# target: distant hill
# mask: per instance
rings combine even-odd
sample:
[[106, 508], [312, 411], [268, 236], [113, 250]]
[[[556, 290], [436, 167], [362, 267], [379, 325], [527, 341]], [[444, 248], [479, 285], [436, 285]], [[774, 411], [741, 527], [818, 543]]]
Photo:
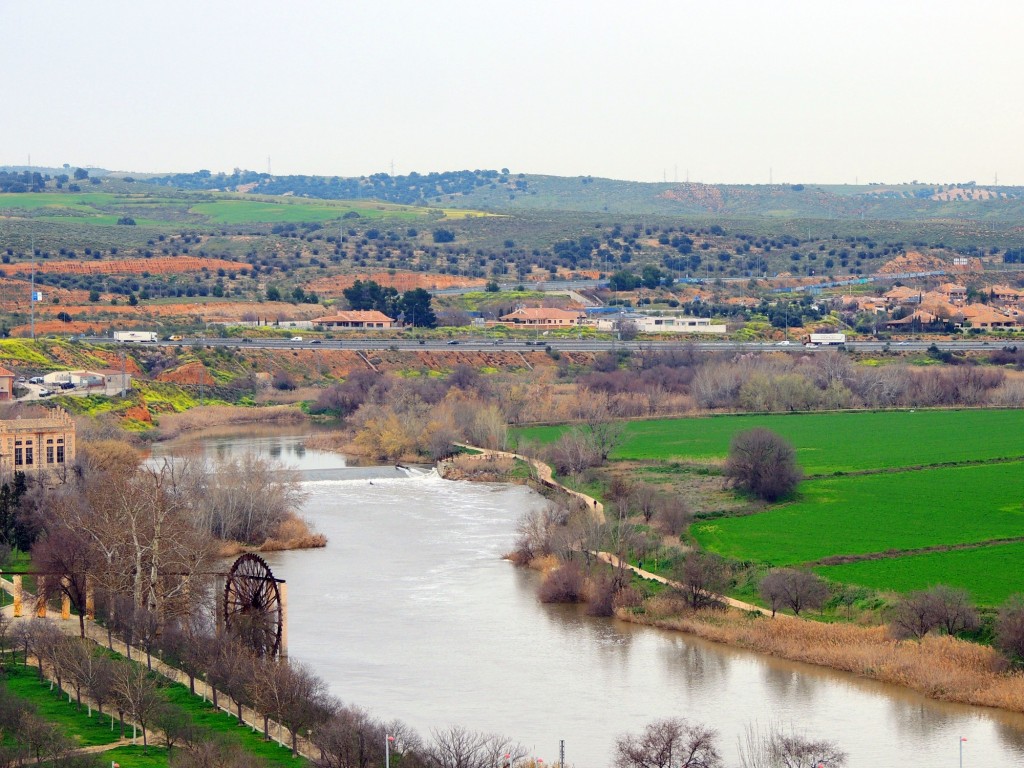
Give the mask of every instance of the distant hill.
[[984, 219], [1003, 222], [1018, 221], [1024, 216], [1024, 187], [993, 187], [974, 184], [832, 185], [797, 184], [737, 185], [690, 183], [647, 183], [598, 178], [516, 174], [503, 170], [468, 170], [394, 176], [383, 173], [365, 177], [277, 176], [249, 171], [215, 175], [207, 171], [145, 178], [148, 183], [197, 190], [219, 190], [332, 199], [372, 199], [403, 204], [471, 208], [496, 211], [537, 210], [633, 214], [705, 216], [728, 218], [917, 220]]
[[[202, 171], [166, 175], [134, 174], [134, 180], [144, 184], [198, 191], [215, 190], [336, 200], [372, 200], [409, 205], [501, 211], [546, 211], [704, 217], [719, 219], [949, 221], [970, 220], [1017, 224], [1024, 219], [1024, 187], [982, 186], [972, 182], [954, 184], [842, 185], [793, 184], [745, 185], [634, 182], [599, 178], [514, 174], [507, 169], [449, 171], [393, 176], [383, 173], [360, 177], [277, 175], [237, 169], [230, 174]], [[0, 167], [0, 184], [21, 184], [15, 191], [33, 188], [25, 168], [18, 168], [5, 175]], [[89, 175], [112, 180], [122, 175], [92, 168]]]

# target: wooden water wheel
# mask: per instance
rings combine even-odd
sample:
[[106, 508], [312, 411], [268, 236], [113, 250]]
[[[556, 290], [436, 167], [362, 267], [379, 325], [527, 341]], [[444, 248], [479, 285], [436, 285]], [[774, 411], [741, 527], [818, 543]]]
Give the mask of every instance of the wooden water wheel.
[[283, 621], [283, 609], [279, 585], [267, 563], [258, 555], [247, 553], [236, 559], [228, 574], [224, 591], [223, 614], [225, 627], [260, 656], [277, 656], [281, 649]]

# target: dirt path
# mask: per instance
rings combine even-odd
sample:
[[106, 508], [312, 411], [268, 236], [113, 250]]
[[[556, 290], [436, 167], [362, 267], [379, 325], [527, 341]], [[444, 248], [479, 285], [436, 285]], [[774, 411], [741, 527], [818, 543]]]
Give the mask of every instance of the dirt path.
[[[651, 580], [680, 589], [684, 588], [682, 584], [657, 574], [647, 571], [623, 561], [611, 553], [601, 551], [592, 553], [598, 558], [614, 567], [622, 567], [627, 568], [644, 579]], [[771, 611], [762, 607], [741, 601], [722, 595], [712, 595], [713, 598], [731, 607], [748, 612], [758, 612], [764, 615], [771, 616]]]
[[[462, 443], [455, 443], [461, 447], [481, 452], [478, 455], [481, 460], [494, 457], [520, 460], [529, 464], [533, 469], [539, 482], [543, 485], [560, 491], [583, 502], [599, 522], [605, 522], [603, 503], [590, 496], [569, 488], [554, 480], [552, 468], [539, 460], [511, 452], [485, 448]], [[464, 458], [472, 459], [475, 457], [463, 455]]]
[[[564, 486], [553, 479], [553, 473], [550, 466], [535, 459], [514, 453], [464, 444], [458, 444], [463, 447], [479, 451], [482, 458], [499, 457], [518, 459], [528, 463], [533, 467], [539, 480], [543, 485], [557, 489], [581, 500], [592, 510], [600, 522], [604, 522], [604, 505], [592, 497]], [[639, 568], [621, 560], [613, 554], [604, 551], [591, 553], [614, 567], [626, 567], [641, 577], [681, 589], [681, 584], [654, 573]], [[722, 595], [713, 595], [715, 599], [738, 610], [758, 612], [764, 615], [772, 615], [770, 610]]]

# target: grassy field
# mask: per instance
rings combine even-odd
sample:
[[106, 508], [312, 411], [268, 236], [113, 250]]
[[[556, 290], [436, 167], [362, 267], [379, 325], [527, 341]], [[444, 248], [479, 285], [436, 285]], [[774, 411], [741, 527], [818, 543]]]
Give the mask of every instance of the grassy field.
[[[809, 413], [785, 415], [747, 415], [627, 422], [622, 443], [612, 452], [612, 459], [649, 460], [717, 460], [727, 456], [730, 439], [737, 432], [758, 427], [768, 428], [787, 438], [797, 448], [798, 460], [808, 475], [1005, 458], [1024, 457], [1024, 410], [967, 410], [957, 411], [919, 410], [854, 413]], [[554, 441], [568, 426], [519, 429], [515, 434], [521, 438], [546, 443]]]
[[703, 548], [734, 558], [783, 565], [805, 563], [833, 555], [858, 554], [985, 541], [1024, 535], [1024, 509], [1020, 506], [1024, 481], [1024, 462], [813, 480], [800, 485], [800, 500], [781, 505], [759, 514], [695, 523], [691, 531]]
[[203, 193], [180, 193], [176, 195], [129, 195], [100, 192], [66, 193], [0, 193], [0, 211], [30, 211], [35, 220], [56, 223], [76, 223], [100, 226], [114, 226], [120, 217], [130, 215], [136, 222], [136, 226], [157, 228], [184, 222], [229, 225], [261, 223], [319, 223], [339, 219], [349, 213], [356, 213], [360, 219], [392, 219], [400, 221], [434, 218], [465, 219], [489, 214], [461, 209], [449, 210], [366, 201], [315, 200], [296, 197], [266, 197]]
[[944, 584], [967, 589], [975, 601], [982, 605], [998, 605], [1015, 593], [1024, 592], [1024, 543], [1012, 543], [978, 548], [929, 553], [815, 568], [816, 572], [829, 580], [869, 587], [875, 589], [904, 592], [922, 589], [938, 584]]
[[[996, 605], [1013, 592], [1024, 591], [1024, 544], [995, 543], [1024, 535], [1024, 410], [911, 410], [895, 412], [811, 413], [788, 415], [746, 415], [626, 422], [622, 442], [611, 455], [613, 460], [647, 462], [640, 467], [680, 477], [697, 466], [722, 462], [735, 432], [762, 426], [785, 436], [796, 448], [798, 460], [808, 476], [793, 499], [746, 516], [731, 516], [732, 511], [693, 523], [689, 534], [703, 548], [739, 561], [774, 566], [805, 565], [836, 555], [867, 555], [885, 553], [885, 558], [815, 569], [830, 579], [886, 591], [906, 591], [941, 582], [967, 588], [983, 605]], [[517, 437], [545, 443], [552, 441], [568, 426], [518, 429]], [[912, 550], [980, 543], [976, 548], [922, 554]]]

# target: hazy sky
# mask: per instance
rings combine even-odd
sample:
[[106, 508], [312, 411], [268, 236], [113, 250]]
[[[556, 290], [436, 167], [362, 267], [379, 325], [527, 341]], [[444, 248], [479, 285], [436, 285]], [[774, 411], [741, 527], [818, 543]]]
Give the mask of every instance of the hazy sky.
[[396, 172], [508, 167], [515, 172], [602, 176], [623, 179], [761, 183], [774, 182], [967, 181], [1024, 185], [1024, 4], [1017, 0], [842, 0], [666, 0], [662, 2], [442, 0], [152, 1], [0, 0], [0, 164], [87, 165], [127, 171], [266, 169], [269, 155], [274, 173], [357, 175]]

